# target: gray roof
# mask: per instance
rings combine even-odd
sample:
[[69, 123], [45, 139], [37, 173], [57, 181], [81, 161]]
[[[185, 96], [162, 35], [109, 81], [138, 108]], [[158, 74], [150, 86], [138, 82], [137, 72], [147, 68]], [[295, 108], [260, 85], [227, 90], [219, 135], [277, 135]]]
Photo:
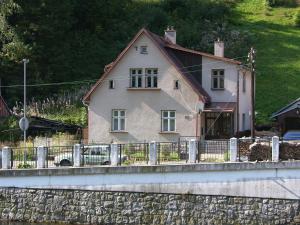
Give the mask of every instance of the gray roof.
[[278, 111], [272, 114], [271, 118], [275, 118], [278, 117], [278, 116], [293, 110], [296, 109], [300, 109], [300, 98], [297, 99], [286, 106], [282, 108]]

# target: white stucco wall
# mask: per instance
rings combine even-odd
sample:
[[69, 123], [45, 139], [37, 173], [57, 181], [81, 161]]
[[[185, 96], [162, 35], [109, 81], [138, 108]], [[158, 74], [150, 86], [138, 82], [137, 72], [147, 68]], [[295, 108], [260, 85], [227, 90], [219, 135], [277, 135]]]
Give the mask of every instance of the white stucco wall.
[[[183, 79], [169, 62], [147, 36], [143, 35], [136, 42], [128, 51], [126, 55], [119, 62], [102, 85], [97, 88], [90, 98], [89, 109], [89, 142], [133, 142], [150, 141], [154, 140], [159, 141], [173, 141], [178, 139], [179, 135], [184, 136], [195, 136], [196, 132], [195, 105], [200, 100], [198, 96]], [[130, 68], [158, 68], [158, 86], [162, 90], [141, 90], [137, 91], [127, 90], [129, 86], [129, 72]], [[161, 134], [161, 110], [176, 110], [176, 129], [177, 133], [171, 134]], [[126, 133], [115, 133], [111, 132], [112, 109], [126, 109]], [[145, 45], [148, 45], [148, 54], [144, 55], [139, 53], [139, 49], [134, 48]], [[180, 80], [180, 90], [174, 90], [173, 80]], [[109, 89], [109, 79], [115, 80], [115, 89]], [[195, 115], [190, 119], [185, 119], [186, 115]]]
[[[244, 71], [240, 71], [239, 82], [240, 98], [239, 96], [240, 100], [239, 106], [240, 104], [239, 110], [240, 118], [239, 116], [240, 131], [243, 131], [242, 123], [243, 123], [242, 118], [243, 112], [245, 115], [245, 129], [243, 130], [250, 130], [251, 126], [251, 117], [249, 113], [250, 111], [251, 113], [251, 75], [249, 71], [246, 72]], [[246, 83], [246, 88], [244, 93], [243, 91], [243, 77], [244, 73], [245, 73]]]

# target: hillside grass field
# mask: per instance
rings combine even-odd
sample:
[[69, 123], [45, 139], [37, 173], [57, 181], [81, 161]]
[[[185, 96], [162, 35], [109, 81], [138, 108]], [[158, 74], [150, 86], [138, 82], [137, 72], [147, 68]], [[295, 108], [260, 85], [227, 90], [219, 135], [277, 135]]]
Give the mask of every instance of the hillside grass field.
[[266, 7], [264, 0], [244, 0], [237, 4], [235, 11], [236, 15], [233, 17], [233, 21], [239, 28], [248, 30], [255, 34], [255, 40], [254, 47], [257, 51], [256, 101], [257, 120], [257, 124], [266, 124], [270, 123], [270, 118], [271, 114], [292, 101], [300, 97], [300, 28], [295, 26], [294, 21], [294, 16], [300, 7]]

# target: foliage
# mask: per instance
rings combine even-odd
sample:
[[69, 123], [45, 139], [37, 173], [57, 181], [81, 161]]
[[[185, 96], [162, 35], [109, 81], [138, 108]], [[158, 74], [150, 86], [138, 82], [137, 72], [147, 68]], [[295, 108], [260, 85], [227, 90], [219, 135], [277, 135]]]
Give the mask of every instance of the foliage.
[[22, 163], [18, 164], [17, 168], [20, 169], [26, 169], [33, 168], [33, 166], [27, 163]]
[[279, 6], [284, 6], [293, 7], [297, 5], [297, 4], [296, 0], [265, 0], [266, 4], [267, 5], [272, 7]]
[[295, 13], [294, 18], [294, 22], [296, 27], [300, 27], [300, 10], [299, 10]]

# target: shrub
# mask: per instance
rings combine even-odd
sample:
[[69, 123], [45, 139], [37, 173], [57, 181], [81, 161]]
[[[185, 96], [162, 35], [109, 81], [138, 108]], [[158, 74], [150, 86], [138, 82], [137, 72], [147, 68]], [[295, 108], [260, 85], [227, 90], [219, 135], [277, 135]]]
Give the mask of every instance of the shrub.
[[296, 0], [265, 0], [266, 7], [267, 6], [275, 7], [278, 6], [286, 6], [293, 7], [297, 5], [297, 4]]
[[294, 16], [294, 22], [296, 27], [300, 27], [300, 10], [298, 10]]
[[250, 145], [250, 148], [249, 161], [263, 161], [270, 160], [272, 154], [272, 150], [270, 146], [258, 143], [253, 143], [255, 144]]

